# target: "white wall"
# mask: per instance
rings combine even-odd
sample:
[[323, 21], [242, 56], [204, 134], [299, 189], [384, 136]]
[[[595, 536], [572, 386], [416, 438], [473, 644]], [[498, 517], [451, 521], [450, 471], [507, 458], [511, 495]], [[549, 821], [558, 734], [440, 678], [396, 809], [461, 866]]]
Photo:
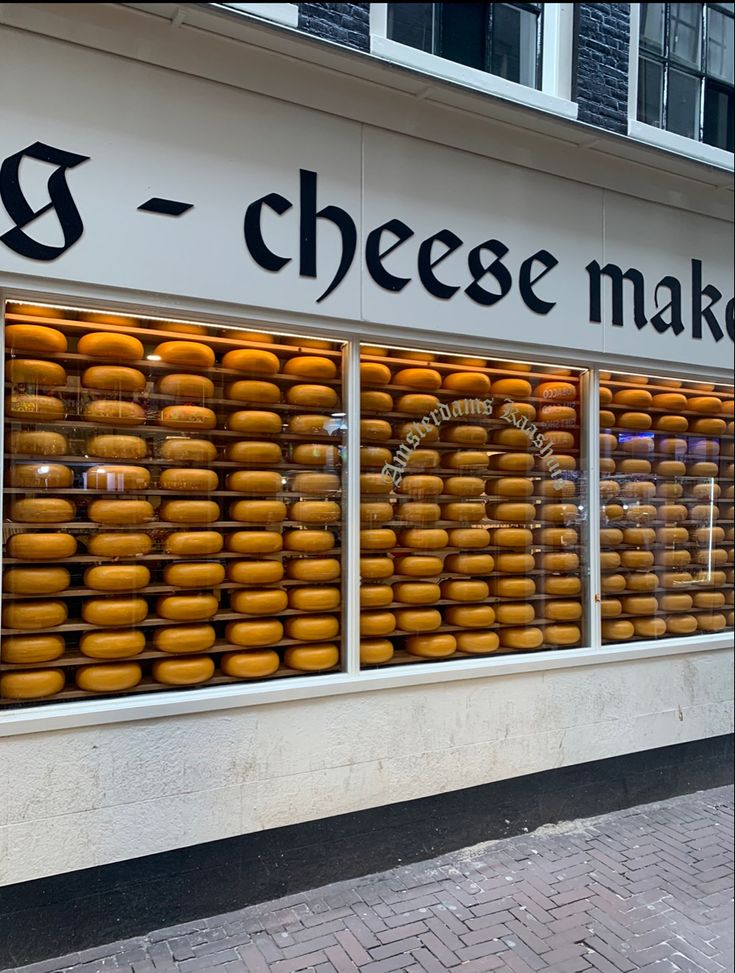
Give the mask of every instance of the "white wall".
[[3, 739], [0, 753], [0, 884], [8, 884], [208, 841], [448, 791], [585, 761], [727, 733], [732, 730], [731, 651], [711, 651], [677, 656], [396, 689], [139, 722], [25, 735]]

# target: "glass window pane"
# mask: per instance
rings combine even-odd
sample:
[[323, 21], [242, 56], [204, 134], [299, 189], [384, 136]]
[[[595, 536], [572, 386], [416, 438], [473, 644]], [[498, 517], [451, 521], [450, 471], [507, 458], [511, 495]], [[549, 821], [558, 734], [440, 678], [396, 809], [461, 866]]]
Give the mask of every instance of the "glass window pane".
[[638, 120], [662, 128], [663, 74], [663, 66], [659, 63], [644, 59], [639, 61], [638, 108]]
[[706, 67], [707, 74], [733, 84], [733, 50], [735, 38], [733, 28], [734, 20], [715, 10], [710, 10], [708, 16], [707, 60]]
[[732, 152], [734, 148], [733, 131], [733, 116], [735, 112], [735, 101], [732, 88], [709, 81], [706, 81], [703, 141], [709, 144]]
[[640, 42], [641, 46], [657, 52], [662, 52], [664, 43], [664, 29], [665, 19], [664, 15], [665, 3], [642, 3], [640, 14]]
[[530, 11], [517, 9], [504, 4], [496, 4], [493, 15], [492, 38], [492, 61], [490, 71], [497, 76], [532, 87], [536, 87], [537, 29], [537, 16]]
[[667, 102], [667, 130], [687, 137], [699, 139], [699, 117], [700, 87], [701, 83], [698, 78], [670, 69]]
[[431, 52], [433, 47], [433, 3], [389, 3], [388, 8], [388, 20], [387, 33], [389, 38], [420, 50]]
[[485, 70], [485, 41], [487, 30], [488, 3], [442, 3], [440, 7], [441, 26], [437, 53], [450, 60], [481, 70]]
[[703, 4], [671, 4], [670, 17], [669, 52], [671, 57], [688, 64], [695, 66], [699, 66], [701, 58], [701, 40], [703, 9]]

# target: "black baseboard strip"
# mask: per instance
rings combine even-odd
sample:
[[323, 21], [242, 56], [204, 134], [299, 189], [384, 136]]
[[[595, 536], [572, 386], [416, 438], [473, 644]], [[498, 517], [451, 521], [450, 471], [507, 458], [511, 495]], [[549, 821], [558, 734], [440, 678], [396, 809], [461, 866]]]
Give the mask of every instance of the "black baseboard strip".
[[596, 815], [732, 782], [733, 737], [723, 736], [538, 773], [431, 797], [232, 838], [0, 888], [0, 969], [22, 965], [134, 936], [201, 917], [220, 914], [296, 892], [430, 858], [479, 842], [508, 837], [549, 823]]

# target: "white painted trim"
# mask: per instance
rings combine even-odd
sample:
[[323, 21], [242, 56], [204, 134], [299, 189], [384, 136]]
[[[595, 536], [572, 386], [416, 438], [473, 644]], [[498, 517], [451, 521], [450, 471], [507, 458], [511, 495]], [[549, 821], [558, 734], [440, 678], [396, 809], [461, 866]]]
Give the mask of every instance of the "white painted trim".
[[33, 733], [198, 713], [212, 713], [221, 710], [315, 698], [481, 678], [493, 678], [505, 675], [670, 657], [705, 652], [733, 650], [731, 632], [724, 635], [703, 636], [695, 641], [685, 638], [595, 648], [569, 649], [495, 658], [471, 659], [454, 662], [422, 663], [364, 672], [358, 675], [339, 673], [332, 675], [297, 677], [259, 684], [240, 684], [198, 689], [194, 692], [169, 692], [143, 697], [137, 696], [53, 704], [47, 707], [4, 713], [0, 718], [0, 738]]
[[262, 18], [285, 26], [298, 27], [299, 12], [297, 3], [244, 2], [240, 3], [234, 2], [209, 3], [209, 6], [218, 7], [237, 13], [242, 13]]
[[591, 646], [601, 646], [601, 614], [600, 601], [601, 579], [600, 554], [600, 516], [599, 463], [600, 459], [599, 438], [599, 369], [593, 367], [581, 384], [581, 414], [583, 418], [585, 431], [582, 439], [581, 469], [586, 470], [587, 498], [587, 521], [582, 535], [587, 554], [586, 568], [588, 572], [586, 609], [587, 615], [587, 640]]
[[640, 3], [630, 3], [629, 61], [628, 80], [628, 103], [629, 135], [630, 133], [630, 122], [637, 120], [638, 80], [638, 67], [640, 24]]
[[343, 592], [344, 601], [343, 616], [345, 624], [343, 671], [351, 676], [359, 676], [360, 670], [360, 508], [361, 501], [360, 476], [360, 348], [356, 340], [347, 343], [346, 357], [344, 364], [344, 396], [345, 410], [349, 418], [346, 448], [347, 458], [343, 473], [344, 504], [342, 565], [344, 573]]
[[577, 116], [577, 105], [570, 100], [571, 86], [572, 4], [544, 3], [542, 90], [531, 88], [402, 44], [387, 38], [387, 3], [374, 3], [370, 5], [371, 21], [371, 53], [392, 63], [509, 101], [574, 120]]

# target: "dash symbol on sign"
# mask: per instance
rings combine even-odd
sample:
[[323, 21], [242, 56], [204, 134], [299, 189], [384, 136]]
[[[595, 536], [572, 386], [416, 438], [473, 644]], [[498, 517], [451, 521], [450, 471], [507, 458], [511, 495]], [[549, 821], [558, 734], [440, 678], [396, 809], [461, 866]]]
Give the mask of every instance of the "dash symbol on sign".
[[167, 215], [177, 217], [193, 208], [193, 204], [157, 197], [152, 197], [138, 207], [139, 211], [154, 213], [161, 215]]

